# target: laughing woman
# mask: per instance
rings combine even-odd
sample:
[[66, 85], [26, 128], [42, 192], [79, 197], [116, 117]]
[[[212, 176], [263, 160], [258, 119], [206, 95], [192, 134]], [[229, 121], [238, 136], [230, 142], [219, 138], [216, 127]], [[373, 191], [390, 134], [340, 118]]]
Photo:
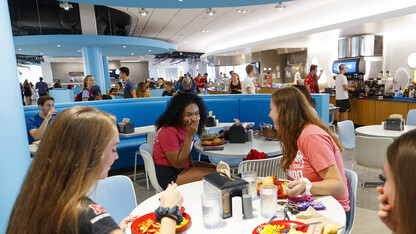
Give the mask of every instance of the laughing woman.
[[278, 131], [278, 137], [281, 143], [283, 154], [281, 166], [287, 173], [288, 177], [292, 180], [284, 189], [286, 194], [291, 197], [295, 197], [302, 194], [309, 195], [332, 195], [343, 207], [346, 213], [350, 211], [347, 184], [347, 180], [345, 176], [343, 162], [341, 157], [339, 140], [330, 133], [327, 127], [312, 111], [309, 102], [300, 91], [293, 87], [278, 90], [272, 94], [270, 106], [271, 111], [269, 115]]
[[214, 165], [202, 162], [193, 162], [191, 152], [193, 145], [194, 137], [196, 133], [201, 133], [204, 127], [207, 118], [205, 105], [200, 97], [192, 93], [180, 93], [173, 97], [165, 111], [156, 122], [156, 126], [158, 131], [154, 143], [153, 154], [158, 182], [162, 188], [166, 188], [171, 181], [175, 181], [179, 185], [201, 180], [203, 176], [209, 173], [215, 172]]

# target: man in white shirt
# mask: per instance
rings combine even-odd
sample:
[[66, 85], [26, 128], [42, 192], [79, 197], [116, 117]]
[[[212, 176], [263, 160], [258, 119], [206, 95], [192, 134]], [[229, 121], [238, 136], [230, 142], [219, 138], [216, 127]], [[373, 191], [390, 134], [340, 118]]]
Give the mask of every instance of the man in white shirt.
[[255, 89], [254, 84], [252, 80], [252, 78], [254, 75], [254, 66], [250, 64], [246, 66], [247, 77], [244, 80], [242, 84], [242, 94], [255, 94]]
[[345, 64], [340, 64], [339, 67], [339, 73], [336, 77], [336, 106], [341, 108], [340, 109], [340, 113], [338, 116], [337, 121], [346, 120], [348, 120], [348, 114], [351, 110], [350, 104], [348, 98], [348, 91], [354, 91], [355, 89], [348, 86], [348, 82], [346, 77], [344, 74], [346, 73], [347, 67]]
[[304, 80], [302, 78], [301, 74], [303, 74], [303, 68], [301, 67], [299, 67], [298, 72], [295, 73], [294, 79], [294, 83], [298, 85], [304, 85]]

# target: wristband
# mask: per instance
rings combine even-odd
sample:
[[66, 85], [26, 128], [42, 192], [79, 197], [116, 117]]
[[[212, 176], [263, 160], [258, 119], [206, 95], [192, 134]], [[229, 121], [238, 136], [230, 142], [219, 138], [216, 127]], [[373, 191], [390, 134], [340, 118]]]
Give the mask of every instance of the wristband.
[[306, 178], [302, 178], [298, 180], [301, 181], [305, 182], [306, 186], [305, 190], [302, 195], [302, 196], [309, 195], [313, 195], [310, 192], [310, 191], [312, 187], [312, 185], [310, 181], [308, 181], [310, 180]]
[[155, 211], [155, 215], [158, 222], [161, 222], [161, 219], [165, 217], [168, 217], [176, 221], [176, 224], [179, 225], [181, 224], [183, 220], [183, 216], [178, 206], [175, 206], [171, 208], [159, 206]]

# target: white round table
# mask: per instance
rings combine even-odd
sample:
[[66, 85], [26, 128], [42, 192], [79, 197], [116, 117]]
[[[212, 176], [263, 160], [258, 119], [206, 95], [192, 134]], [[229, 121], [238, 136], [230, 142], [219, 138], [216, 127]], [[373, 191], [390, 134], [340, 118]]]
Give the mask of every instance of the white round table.
[[416, 126], [405, 125], [403, 131], [384, 130], [384, 129], [383, 125], [367, 125], [369, 126], [364, 126], [356, 128], [356, 134], [365, 136], [374, 137], [389, 137], [395, 139], [402, 135], [403, 134], [409, 131], [416, 129]]
[[[195, 234], [206, 233], [222, 233], [226, 234], [233, 233], [251, 233], [256, 226], [269, 220], [261, 217], [260, 210], [260, 199], [253, 201], [253, 211], [254, 218], [237, 222], [232, 219], [234, 218], [223, 219], [220, 227], [213, 229], [206, 229], [203, 227], [202, 214], [201, 195], [203, 192], [203, 181], [199, 181], [179, 186], [178, 189], [181, 193], [184, 199], [183, 205], [185, 208], [185, 212], [189, 214], [191, 218], [191, 225], [187, 232], [188, 234], [197, 233]], [[345, 226], [346, 222], [346, 216], [342, 207], [338, 201], [331, 196], [320, 196], [318, 197], [314, 197], [315, 200], [324, 202], [323, 203], [328, 209], [321, 211], [317, 211], [321, 214]], [[130, 214], [133, 215], [141, 216], [154, 211], [160, 204], [159, 198], [161, 194], [156, 194], [143, 202], [134, 209]], [[131, 234], [130, 225], [125, 232], [126, 233]], [[344, 232], [341, 229], [339, 233]]]
[[277, 141], [266, 141], [264, 137], [255, 135], [251, 142], [241, 143], [231, 143], [227, 142], [227, 143], [221, 146], [225, 148], [222, 150], [208, 151], [203, 151], [204, 147], [199, 140], [194, 144], [194, 148], [197, 152], [208, 156], [226, 158], [246, 158], [251, 149], [256, 149], [257, 151], [266, 153], [270, 157], [276, 156], [282, 154], [280, 143]]

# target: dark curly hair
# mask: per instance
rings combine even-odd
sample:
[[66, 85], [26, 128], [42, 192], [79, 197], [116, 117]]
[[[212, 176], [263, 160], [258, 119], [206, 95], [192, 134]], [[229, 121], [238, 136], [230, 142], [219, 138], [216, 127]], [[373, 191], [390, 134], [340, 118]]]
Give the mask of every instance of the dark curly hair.
[[176, 126], [181, 124], [183, 117], [184, 113], [184, 109], [190, 104], [195, 104], [199, 107], [200, 118], [198, 130], [198, 134], [201, 134], [204, 128], [207, 119], [206, 108], [204, 101], [200, 97], [193, 93], [185, 92], [181, 92], [176, 95], [172, 97], [165, 111], [157, 120], [155, 125], [158, 131], [162, 126]]

